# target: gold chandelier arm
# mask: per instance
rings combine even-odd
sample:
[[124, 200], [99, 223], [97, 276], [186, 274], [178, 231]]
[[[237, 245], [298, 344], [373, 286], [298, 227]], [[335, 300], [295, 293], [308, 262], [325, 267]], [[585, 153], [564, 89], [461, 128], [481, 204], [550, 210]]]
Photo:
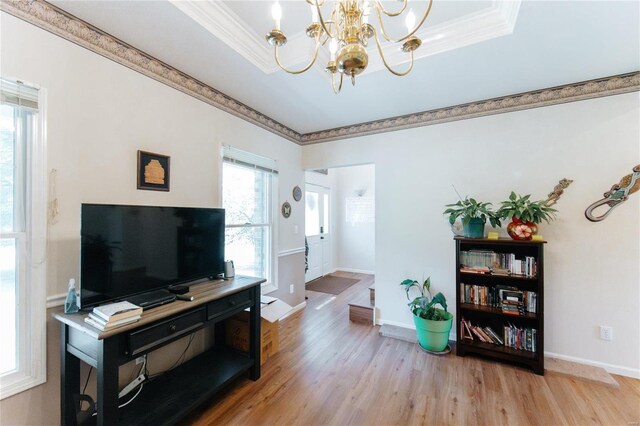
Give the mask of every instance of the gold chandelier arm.
[[400, 77], [405, 76], [410, 73], [413, 67], [414, 61], [414, 55], [413, 50], [409, 52], [411, 61], [409, 67], [404, 71], [400, 72], [400, 71], [393, 70], [387, 62], [385, 57], [377, 34], [374, 29], [374, 36], [379, 53], [385, 67], [393, 74]]
[[341, 90], [343, 84], [343, 80], [344, 74], [340, 73], [340, 79], [339, 84], [337, 89], [336, 90], [334, 78], [335, 73], [332, 73], [331, 80], [331, 84], [334, 94], [339, 94]]
[[[322, 13], [320, 7], [321, 4], [319, 0], [315, 0], [313, 4], [315, 4], [318, 15], [318, 18], [321, 25], [326, 34], [330, 35], [332, 38], [331, 33], [328, 29], [327, 24], [331, 22], [332, 21], [328, 21], [326, 24], [322, 16]], [[324, 1], [321, 2], [324, 3]]]
[[423, 16], [414, 29], [402, 38], [394, 39], [387, 35], [382, 17], [381, 6], [378, 0], [376, 3], [376, 11], [380, 25], [380, 29], [383, 36], [387, 41], [394, 42], [400, 42], [404, 41], [415, 34], [418, 29], [422, 26], [429, 14], [431, 9], [433, 0], [429, 0], [428, 6]]
[[380, 7], [381, 11], [386, 15], [390, 17], [395, 17], [401, 15], [404, 11], [405, 10], [408, 3], [408, 0], [403, 0], [403, 5], [401, 9], [399, 11], [395, 12], [391, 12], [387, 11], [379, 0], [376, 0], [376, 4]]
[[315, 52], [311, 61], [307, 66], [300, 70], [289, 70], [283, 66], [280, 62], [278, 52], [278, 45], [275, 45], [274, 55], [277, 65], [283, 70], [288, 73], [293, 74], [300, 74], [305, 72], [311, 68], [314, 64], [318, 56], [319, 49], [320, 43], [318, 39], [316, 39], [316, 43]]

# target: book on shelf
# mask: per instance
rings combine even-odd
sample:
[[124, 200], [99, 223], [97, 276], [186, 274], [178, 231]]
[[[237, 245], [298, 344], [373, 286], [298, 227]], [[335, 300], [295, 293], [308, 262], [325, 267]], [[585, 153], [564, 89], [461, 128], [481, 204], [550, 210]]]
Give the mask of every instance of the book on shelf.
[[86, 323], [102, 331], [106, 331], [132, 323], [136, 322], [142, 317], [139, 315], [114, 321], [106, 321], [102, 318], [91, 313], [83, 319]]
[[532, 291], [521, 291], [517, 287], [501, 285], [491, 286], [475, 285], [460, 283], [460, 303], [472, 304], [502, 309], [503, 313], [518, 315], [524, 315], [525, 312], [532, 313], [536, 313], [537, 309], [537, 293]]
[[123, 301], [94, 307], [92, 313], [106, 321], [110, 322], [133, 317], [138, 316], [142, 314], [143, 308], [127, 301]]
[[467, 273], [489, 273], [503, 276], [514, 275], [532, 278], [537, 276], [537, 263], [535, 258], [531, 256], [525, 256], [516, 259], [516, 255], [512, 253], [499, 253], [488, 250], [470, 250], [468, 251], [460, 251], [460, 271]]
[[537, 330], [532, 328], [517, 327], [512, 324], [504, 325], [503, 337], [500, 337], [491, 327], [487, 326], [483, 327], [478, 325], [474, 325], [463, 318], [461, 320], [461, 332], [462, 340], [470, 340], [474, 341], [476, 337], [480, 342], [493, 344], [499, 346], [504, 346], [519, 350], [534, 352], [536, 351], [536, 346]]

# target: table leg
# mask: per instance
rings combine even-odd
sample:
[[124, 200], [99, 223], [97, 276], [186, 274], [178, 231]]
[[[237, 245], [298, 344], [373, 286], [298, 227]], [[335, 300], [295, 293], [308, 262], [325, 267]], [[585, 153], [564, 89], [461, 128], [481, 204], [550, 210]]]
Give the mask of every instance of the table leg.
[[260, 378], [261, 358], [261, 319], [260, 308], [261, 286], [259, 285], [254, 287], [254, 304], [251, 308], [249, 329], [250, 335], [250, 346], [249, 351], [250, 355], [254, 360], [254, 364], [251, 368], [249, 374], [250, 379], [257, 380]]
[[68, 336], [69, 330], [67, 324], [61, 324], [60, 355], [60, 363], [61, 391], [60, 395], [61, 417], [61, 424], [73, 426], [77, 425], [77, 412], [79, 408], [74, 399], [80, 392], [80, 360], [76, 357], [67, 351]]
[[97, 422], [98, 426], [114, 425], [118, 423], [118, 366], [117, 339], [106, 339], [99, 341], [98, 349], [97, 388]]

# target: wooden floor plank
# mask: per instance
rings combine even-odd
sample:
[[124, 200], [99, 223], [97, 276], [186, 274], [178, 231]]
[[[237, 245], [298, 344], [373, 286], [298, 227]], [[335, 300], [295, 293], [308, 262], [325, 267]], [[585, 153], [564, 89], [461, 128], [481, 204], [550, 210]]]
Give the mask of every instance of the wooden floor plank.
[[417, 344], [379, 336], [379, 327], [349, 322], [347, 303], [366, 291], [373, 283], [373, 276], [339, 272], [342, 276], [358, 278], [362, 280], [337, 296], [308, 291], [307, 307], [282, 321], [280, 325], [280, 351], [263, 366], [261, 379], [255, 382], [242, 378], [188, 419], [187, 423], [198, 425], [513, 425], [586, 425], [590, 424], [627, 425], [640, 423], [640, 381], [616, 376], [620, 388], [574, 379], [564, 375], [548, 373], [542, 378], [527, 369], [473, 357], [437, 356], [425, 353]]

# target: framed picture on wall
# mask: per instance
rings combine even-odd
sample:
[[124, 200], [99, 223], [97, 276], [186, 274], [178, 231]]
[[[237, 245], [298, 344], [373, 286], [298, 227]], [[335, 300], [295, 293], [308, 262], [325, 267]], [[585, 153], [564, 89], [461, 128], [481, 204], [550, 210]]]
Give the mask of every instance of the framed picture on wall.
[[143, 190], [170, 191], [170, 157], [164, 155], [138, 150], [137, 155], [137, 189]]

